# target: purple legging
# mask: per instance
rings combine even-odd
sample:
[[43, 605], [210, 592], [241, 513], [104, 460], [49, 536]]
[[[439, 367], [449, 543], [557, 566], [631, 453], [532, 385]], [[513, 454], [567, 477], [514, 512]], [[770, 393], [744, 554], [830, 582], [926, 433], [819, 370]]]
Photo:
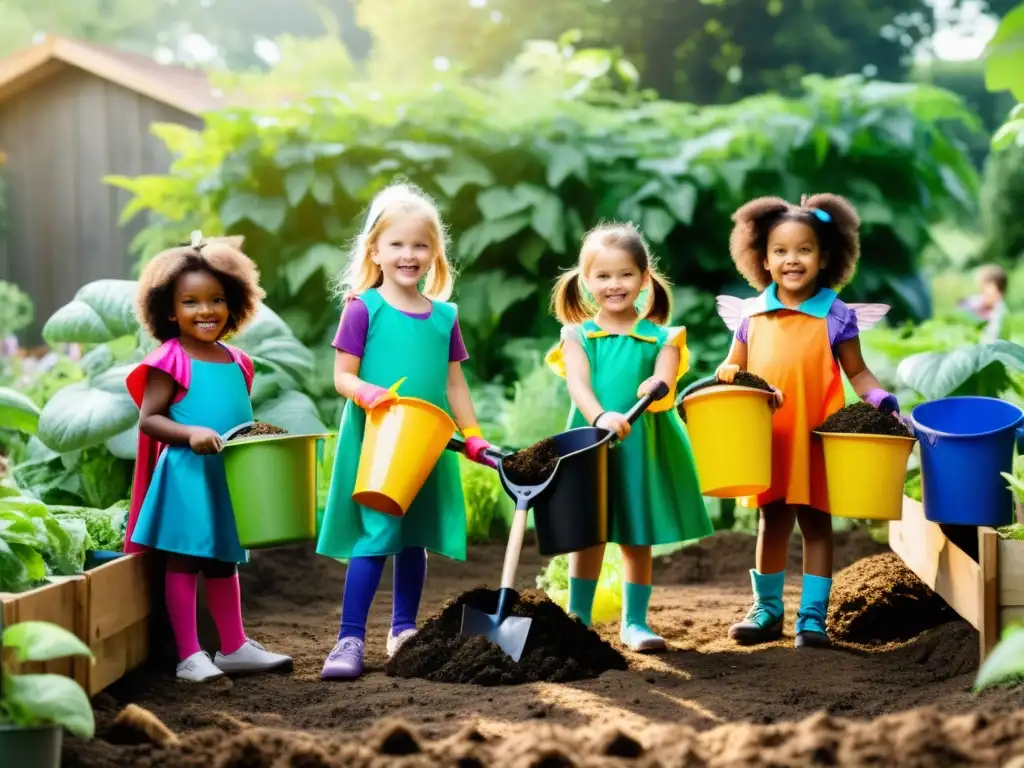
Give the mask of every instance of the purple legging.
[[[354, 557], [348, 563], [342, 606], [342, 614], [339, 639], [347, 637], [365, 638], [368, 614], [382, 575], [387, 555]], [[396, 635], [407, 629], [415, 628], [419, 605], [425, 582], [426, 572], [426, 551], [422, 548], [408, 547], [394, 557], [394, 574], [392, 630]]]

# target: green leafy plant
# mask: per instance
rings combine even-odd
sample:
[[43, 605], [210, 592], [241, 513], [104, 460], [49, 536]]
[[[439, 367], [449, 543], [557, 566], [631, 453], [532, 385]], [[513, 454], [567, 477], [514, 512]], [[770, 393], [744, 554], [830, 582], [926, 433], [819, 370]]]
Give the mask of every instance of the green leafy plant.
[[[30, 325], [34, 317], [33, 303], [28, 295], [14, 284], [0, 279], [0, 340], [17, 333]], [[0, 195], [3, 191], [2, 185], [0, 186]]]
[[902, 383], [926, 400], [930, 400], [959, 395], [972, 395], [998, 397], [1008, 391], [1024, 394], [1017, 377], [1024, 371], [1024, 346], [1008, 341], [998, 341], [993, 343], [960, 348], [945, 352], [925, 352], [910, 356], [899, 365], [897, 376]]
[[[1018, 5], [1003, 17], [997, 30], [986, 47], [984, 55], [986, 60], [985, 80], [988, 91], [1009, 91], [1019, 103], [1024, 101], [1024, 3]], [[992, 137], [992, 144], [995, 149], [1004, 149], [1013, 145], [1024, 146], [1024, 102], [1015, 106], [1005, 123]]]
[[14, 430], [31, 435], [36, 434], [40, 415], [40, 408], [30, 398], [18, 391], [10, 388], [0, 387], [0, 430], [5, 429]]
[[1024, 625], [1014, 624], [1005, 629], [1000, 640], [979, 668], [973, 688], [976, 692], [999, 685], [1016, 684], [1024, 680]]
[[[595, 624], [614, 621], [620, 618], [622, 603], [622, 557], [620, 548], [614, 544], [607, 544], [592, 611], [592, 619]], [[569, 573], [568, 556], [560, 555], [553, 558], [537, 578], [537, 587], [545, 592], [549, 598], [564, 610], [568, 610]]]
[[0, 495], [0, 592], [21, 592], [43, 582], [48, 576], [78, 574], [84, 569], [86, 549], [93, 548], [85, 520], [70, 516], [60, 519], [43, 503], [35, 499], [19, 495], [17, 489], [5, 488]]
[[[2, 667], [2, 690], [0, 694], [0, 722], [28, 728], [50, 725], [62, 726], [79, 738], [91, 739], [95, 732], [94, 714], [87, 694], [77, 682], [66, 676], [54, 674], [14, 674], [5, 658]], [[88, 647], [72, 633], [52, 623], [37, 621], [27, 621], [11, 625], [3, 630], [0, 651], [10, 651], [14, 661], [19, 663], [44, 662], [71, 656], [84, 656], [94, 660], [94, 655]]]
[[[753, 195], [781, 194], [792, 200], [822, 189], [844, 194], [858, 206], [863, 222], [863, 256], [857, 276], [843, 298], [890, 302], [894, 319], [926, 317], [930, 310], [927, 289], [916, 270], [933, 222], [970, 213], [979, 181], [965, 148], [946, 128], [955, 123], [976, 131], [978, 121], [954, 94], [928, 85], [807, 77], [798, 99], [763, 94], [728, 106], [701, 107], [659, 100], [599, 105], [563, 88], [525, 89], [519, 81], [469, 85], [447, 78], [439, 88], [378, 89], [353, 81], [343, 97], [314, 97], [278, 106], [228, 110], [208, 115], [201, 132], [164, 124], [153, 129], [177, 158], [168, 175], [107, 179], [132, 194], [123, 220], [145, 212], [152, 222], [134, 243], [143, 262], [191, 229], [245, 235], [247, 252], [257, 261], [270, 302], [304, 343], [320, 346], [336, 325], [338, 310], [327, 281], [340, 271], [361, 213], [379, 188], [401, 175], [435, 196], [452, 234], [460, 275], [455, 288], [462, 326], [473, 355], [470, 364], [480, 379], [511, 381], [514, 367], [508, 342], [523, 338], [557, 338], [557, 328], [547, 309], [551, 281], [576, 258], [581, 234], [602, 219], [628, 219], [640, 225], [673, 282], [702, 294], [705, 310], [718, 291], [742, 291], [727, 249], [731, 212]], [[710, 374], [729, 335], [713, 312], [695, 313], [688, 319], [695, 374]], [[709, 354], [701, 349], [707, 336], [715, 346]]]

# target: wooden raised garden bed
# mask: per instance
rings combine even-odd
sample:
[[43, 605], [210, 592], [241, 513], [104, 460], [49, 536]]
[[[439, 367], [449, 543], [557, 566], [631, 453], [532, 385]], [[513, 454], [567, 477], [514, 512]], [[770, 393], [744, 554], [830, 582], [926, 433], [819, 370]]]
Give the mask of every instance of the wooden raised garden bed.
[[977, 527], [977, 560], [950, 540], [940, 526], [926, 519], [921, 502], [904, 498], [902, 520], [889, 522], [889, 545], [919, 578], [941, 597], [963, 618], [978, 630], [981, 660], [985, 659], [999, 640], [1001, 632], [1007, 625], [1024, 620], [1024, 541], [1002, 540], [993, 528], [982, 526]]
[[71, 631], [89, 646], [95, 656], [93, 664], [87, 659], [63, 659], [40, 665], [28, 665], [30, 671], [42, 671], [65, 675], [76, 679], [91, 696], [98, 693], [146, 660], [149, 653], [149, 617], [151, 612], [149, 555], [143, 554], [118, 558], [73, 577], [57, 577], [51, 583], [30, 591], [16, 594], [0, 593], [5, 625], [30, 620], [41, 620], [51, 622]]

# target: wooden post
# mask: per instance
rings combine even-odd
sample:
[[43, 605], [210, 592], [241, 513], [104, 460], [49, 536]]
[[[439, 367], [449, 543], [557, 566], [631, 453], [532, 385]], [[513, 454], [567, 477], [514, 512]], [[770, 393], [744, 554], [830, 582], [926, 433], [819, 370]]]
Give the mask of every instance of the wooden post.
[[979, 598], [981, 621], [979, 627], [980, 658], [983, 662], [999, 640], [1000, 630], [999, 588], [998, 535], [994, 529], [987, 527], [980, 527], [978, 531], [979, 547], [979, 563], [981, 574], [979, 581]]

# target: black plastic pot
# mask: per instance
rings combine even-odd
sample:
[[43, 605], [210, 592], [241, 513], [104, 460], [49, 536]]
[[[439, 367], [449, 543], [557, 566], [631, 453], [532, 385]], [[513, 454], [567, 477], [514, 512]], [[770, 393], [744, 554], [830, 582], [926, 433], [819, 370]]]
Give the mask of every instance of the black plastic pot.
[[582, 427], [556, 435], [552, 438], [559, 460], [550, 482], [534, 502], [533, 508], [536, 539], [540, 555], [551, 556], [584, 550], [607, 542], [608, 528], [607, 460], [613, 434], [593, 427]]
[[13, 767], [36, 768], [60, 768], [63, 739], [63, 730], [61, 726], [52, 725], [28, 728], [8, 724], [0, 723], [0, 765]]

